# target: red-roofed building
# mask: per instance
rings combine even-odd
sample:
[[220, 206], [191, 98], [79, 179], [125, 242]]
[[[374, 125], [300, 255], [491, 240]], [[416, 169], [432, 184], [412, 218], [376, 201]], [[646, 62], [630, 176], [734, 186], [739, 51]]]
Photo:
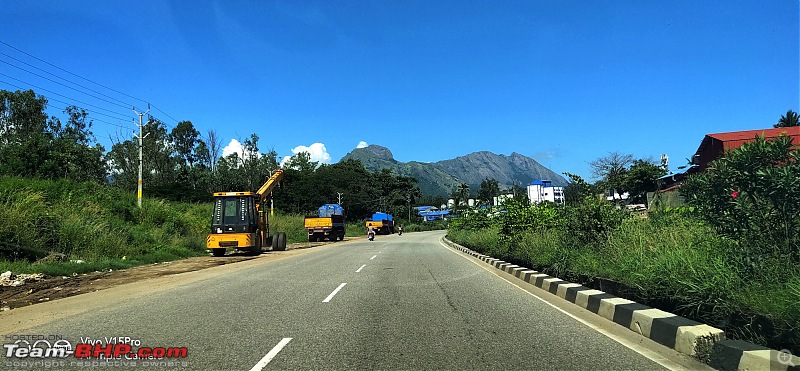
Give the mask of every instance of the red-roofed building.
[[[664, 205], [675, 206], [683, 204], [683, 200], [679, 196], [677, 192], [687, 178], [692, 174], [704, 171], [710, 162], [722, 157], [726, 151], [737, 148], [746, 143], [752, 142], [758, 137], [762, 136], [766, 139], [776, 138], [785, 133], [789, 136], [796, 147], [800, 147], [800, 126], [776, 128], [709, 134], [705, 136], [692, 159], [692, 165], [680, 173], [666, 175], [656, 180], [658, 190], [654, 193], [664, 198], [675, 198], [661, 201]], [[648, 194], [648, 203], [652, 203], [652, 197]]]
[[702, 141], [698, 149], [692, 159], [692, 163], [698, 167], [692, 171], [704, 171], [709, 162], [721, 157], [725, 151], [737, 148], [748, 142], [752, 142], [757, 137], [764, 137], [765, 139], [776, 138], [784, 133], [792, 138], [792, 142], [797, 146], [800, 146], [800, 125], [795, 127], [775, 128], [711, 134], [707, 134]]

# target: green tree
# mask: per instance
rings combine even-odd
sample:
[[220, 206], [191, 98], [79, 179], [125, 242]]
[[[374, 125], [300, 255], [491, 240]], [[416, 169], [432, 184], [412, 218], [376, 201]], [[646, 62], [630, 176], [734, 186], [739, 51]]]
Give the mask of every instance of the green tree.
[[593, 197], [595, 193], [594, 188], [591, 184], [587, 183], [583, 178], [577, 175], [566, 172], [562, 173], [569, 178], [569, 182], [564, 191], [565, 200], [565, 204], [570, 205], [575, 205], [581, 203], [587, 198]]
[[646, 203], [646, 193], [655, 191], [657, 187], [656, 180], [660, 177], [666, 175], [666, 170], [652, 161], [646, 160], [638, 159], [633, 162], [630, 168], [626, 171], [624, 180], [621, 187], [624, 191], [629, 193], [629, 203]]
[[195, 151], [196, 146], [200, 140], [200, 133], [196, 130], [191, 121], [180, 121], [177, 125], [169, 134], [168, 139], [177, 156], [181, 159], [181, 167], [191, 167], [197, 159], [197, 155]]
[[798, 117], [798, 113], [792, 110], [788, 110], [786, 114], [781, 116], [778, 122], [774, 126], [775, 128], [779, 128], [796, 126], [800, 126], [799, 118]]
[[[157, 119], [151, 118], [144, 125], [142, 129], [144, 137], [142, 144], [142, 177], [144, 193], [153, 196], [182, 200], [194, 200], [201, 191], [205, 191], [206, 187], [195, 189], [188, 179], [188, 165], [184, 166], [184, 159], [176, 153], [165, 124]], [[130, 190], [135, 190], [137, 186], [139, 161], [139, 137], [132, 137], [123, 141], [117, 139], [107, 157], [111, 165], [111, 172], [114, 179], [113, 184], [122, 188]]]
[[94, 137], [91, 131], [92, 122], [87, 117], [86, 111], [74, 106], [67, 107], [64, 112], [69, 117], [64, 125], [58, 117], [48, 118], [45, 112], [47, 101], [44, 97], [36, 95], [32, 90], [11, 92], [0, 89], [0, 173], [25, 177], [36, 177], [52, 179], [65, 178], [81, 181], [105, 182], [106, 168], [103, 158], [103, 147], [96, 144], [93, 146]]
[[469, 185], [465, 183], [461, 183], [458, 187], [458, 191], [462, 201], [466, 203], [470, 195], [470, 189]]
[[606, 156], [602, 157], [590, 162], [590, 166], [592, 175], [597, 180], [597, 184], [606, 190], [622, 195], [625, 191], [626, 174], [629, 168], [634, 162], [633, 156], [629, 154], [624, 154], [617, 152], [611, 152]]
[[494, 206], [494, 198], [500, 194], [500, 189], [498, 180], [486, 178], [481, 183], [478, 192], [478, 198], [486, 203], [485, 204]]
[[285, 168], [289, 168], [297, 170], [302, 172], [309, 173], [314, 171], [318, 167], [319, 163], [311, 160], [311, 155], [307, 152], [303, 151], [298, 153], [297, 153], [289, 158], [284, 165]]

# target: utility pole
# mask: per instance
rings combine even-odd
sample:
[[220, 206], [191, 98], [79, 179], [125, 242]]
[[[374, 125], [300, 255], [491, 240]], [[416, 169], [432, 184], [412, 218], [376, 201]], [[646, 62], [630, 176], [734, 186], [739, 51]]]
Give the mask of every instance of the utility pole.
[[145, 113], [140, 113], [136, 111], [135, 106], [133, 109], [134, 113], [139, 116], [139, 133], [138, 137], [139, 141], [139, 167], [138, 171], [137, 194], [137, 205], [140, 209], [142, 206], [142, 191], [143, 185], [142, 180], [143, 174], [143, 140], [146, 135], [143, 135], [143, 116], [148, 113], [150, 109], [148, 103], [148, 109]]
[[411, 205], [410, 207], [411, 201], [411, 195], [410, 190], [407, 194], [408, 210], [408, 223], [411, 223]]
[[343, 193], [339, 192], [337, 192], [338, 198], [338, 205], [340, 205], [341, 207], [342, 201], [342, 197]]

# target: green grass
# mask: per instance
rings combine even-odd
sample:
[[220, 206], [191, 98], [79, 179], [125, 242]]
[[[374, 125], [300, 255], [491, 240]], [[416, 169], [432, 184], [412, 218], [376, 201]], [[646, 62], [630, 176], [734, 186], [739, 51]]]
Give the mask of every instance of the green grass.
[[[0, 271], [10, 270], [16, 273], [42, 273], [54, 275], [65, 275], [110, 269], [120, 269], [137, 265], [205, 255], [205, 240], [212, 208], [212, 203], [199, 204], [168, 202], [145, 198], [141, 209], [137, 208], [135, 195], [113, 187], [90, 183], [76, 183], [63, 180], [53, 181], [0, 177], [0, 222], [4, 227], [0, 233]], [[83, 260], [81, 264], [66, 262], [36, 262], [50, 253], [64, 254], [72, 261]]]
[[287, 243], [293, 243], [308, 242], [308, 236], [305, 228], [304, 227], [304, 216], [299, 214], [285, 214], [276, 210], [276, 215], [269, 218], [270, 224], [270, 228], [272, 232], [284, 232], [287, 236]]
[[554, 229], [523, 233], [511, 239], [500, 237], [498, 228], [478, 230], [448, 230], [448, 238], [479, 252], [565, 278], [584, 276], [609, 279], [635, 289], [641, 297], [637, 299], [651, 303], [667, 303], [672, 308], [663, 308], [705, 323], [725, 329], [731, 338], [740, 338], [767, 346], [800, 350], [800, 269], [786, 262], [775, 261], [754, 280], [741, 275], [731, 257], [736, 256], [737, 242], [718, 236], [711, 227], [689, 217], [673, 217], [666, 220], [640, 219], [628, 219], [605, 240], [596, 247], [568, 246], [566, 231]]

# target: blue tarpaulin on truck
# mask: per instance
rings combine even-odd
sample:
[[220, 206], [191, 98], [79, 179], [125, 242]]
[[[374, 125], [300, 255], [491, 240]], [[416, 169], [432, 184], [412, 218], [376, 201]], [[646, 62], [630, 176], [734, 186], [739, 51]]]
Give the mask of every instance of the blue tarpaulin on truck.
[[373, 214], [371, 220], [375, 221], [379, 221], [386, 220], [392, 221], [393, 219], [392, 215], [385, 213], [378, 212]]
[[318, 217], [330, 217], [334, 215], [343, 215], [343, 209], [340, 205], [336, 204], [326, 204], [317, 209], [319, 210]]

